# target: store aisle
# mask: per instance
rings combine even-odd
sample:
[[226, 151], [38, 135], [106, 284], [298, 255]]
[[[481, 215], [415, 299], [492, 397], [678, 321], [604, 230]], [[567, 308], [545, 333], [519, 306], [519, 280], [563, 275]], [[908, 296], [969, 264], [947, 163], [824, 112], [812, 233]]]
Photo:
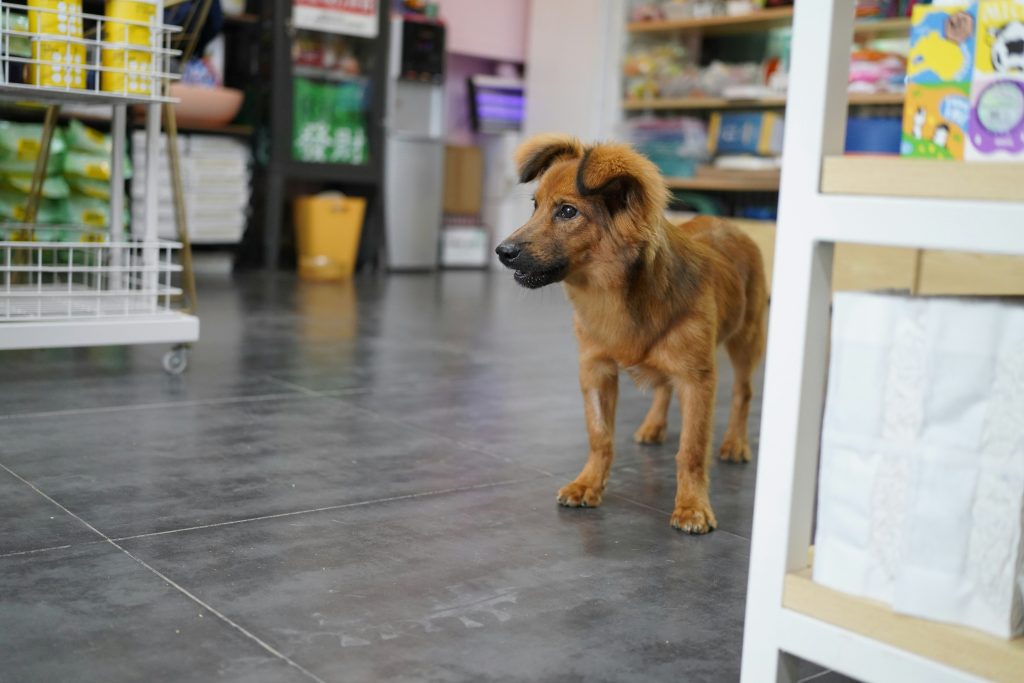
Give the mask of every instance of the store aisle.
[[[477, 272], [367, 279], [349, 287], [300, 284], [290, 275], [205, 276], [201, 281], [202, 334], [187, 375], [176, 379], [161, 372], [160, 347], [0, 353], [0, 645], [3, 681], [105, 681], [646, 680], [733, 681], [738, 679], [755, 469], [715, 464], [712, 493], [721, 528], [707, 537], [688, 537], [669, 528], [679, 417], [674, 407], [668, 445], [637, 447], [629, 438], [646, 409], [646, 399], [623, 379], [618, 422], [618, 457], [604, 505], [596, 510], [560, 509], [554, 494], [582, 465], [586, 446], [568, 307], [559, 288], [527, 293], [506, 277]], [[717, 437], [722, 435], [730, 376], [722, 370]], [[759, 392], [751, 426], [760, 420]]]

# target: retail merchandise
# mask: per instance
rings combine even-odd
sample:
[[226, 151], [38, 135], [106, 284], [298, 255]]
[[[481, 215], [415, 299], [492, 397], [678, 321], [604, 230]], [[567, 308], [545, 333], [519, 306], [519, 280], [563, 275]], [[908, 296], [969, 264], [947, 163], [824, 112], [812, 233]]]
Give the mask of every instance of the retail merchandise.
[[963, 159], [970, 111], [969, 98], [974, 57], [976, 26], [976, 5], [963, 4], [952, 6], [917, 6], [913, 9], [910, 52], [908, 62], [908, 86], [904, 105], [902, 151], [903, 156], [956, 160]]
[[[245, 229], [250, 196], [250, 173], [251, 155], [249, 147], [242, 141], [214, 135], [189, 134], [178, 136], [188, 225], [191, 240], [196, 243], [234, 243], [240, 240]], [[175, 239], [176, 233], [174, 206], [167, 160], [166, 137], [161, 137], [159, 170], [159, 233], [162, 238]], [[140, 172], [132, 186], [134, 224], [143, 226], [145, 215], [145, 175]], [[140, 169], [144, 149], [142, 134], [136, 133], [133, 146], [136, 167]]]
[[1024, 633], [1024, 550], [1022, 534], [1024, 495], [1024, 464], [1018, 448], [1024, 439], [1020, 410], [1024, 396], [1024, 306], [959, 299], [925, 299], [891, 295], [848, 293], [835, 296], [828, 392], [823, 430], [817, 531], [815, 541], [814, 580], [827, 586], [887, 603], [897, 612], [966, 625], [1006, 638]]
[[966, 159], [974, 161], [998, 161], [1024, 158], [1024, 0], [982, 0], [978, 6], [977, 48], [975, 53]]

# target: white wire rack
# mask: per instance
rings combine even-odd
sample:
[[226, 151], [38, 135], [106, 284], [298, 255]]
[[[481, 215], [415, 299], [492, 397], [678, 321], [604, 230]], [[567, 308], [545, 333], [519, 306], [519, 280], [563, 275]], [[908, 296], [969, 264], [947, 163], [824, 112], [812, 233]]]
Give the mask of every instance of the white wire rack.
[[[169, 102], [168, 83], [181, 77], [171, 69], [171, 60], [182, 52], [171, 47], [171, 36], [182, 28], [161, 23], [163, 1], [140, 0], [138, 4], [152, 6], [154, 10], [150, 21], [108, 17], [81, 11], [81, 0], [60, 0], [51, 7], [28, 6], [23, 2], [0, 1], [0, 92], [10, 96], [30, 92], [32, 99], [41, 101], [89, 103], [130, 103]], [[19, 54], [18, 46], [27, 43], [31, 46], [31, 56]], [[31, 21], [25, 28], [25, 17]]]
[[[81, 0], [35, 0], [31, 3], [0, 0], [0, 98], [49, 103], [33, 186], [39, 188], [51, 137], [63, 104], [100, 104], [112, 107], [110, 230], [100, 237], [66, 232], [66, 226], [0, 224], [0, 350], [14, 349], [172, 343], [174, 347], [164, 358], [165, 369], [178, 375], [187, 366], [189, 344], [199, 339], [199, 318], [178, 308], [181, 291], [173, 282], [179, 272], [189, 281], [191, 270], [174, 262], [177, 252], [187, 264], [188, 245], [158, 240], [159, 142], [162, 110], [175, 100], [168, 97], [168, 82], [177, 78], [170, 61], [181, 53], [171, 47], [171, 36], [181, 28], [162, 24], [164, 0], [133, 0], [145, 21], [83, 13]], [[140, 171], [145, 216], [135, 241], [124, 236], [124, 164], [129, 104], [145, 105], [144, 163]], [[194, 305], [194, 289], [187, 286], [189, 305]]]
[[164, 315], [173, 313], [172, 303], [183, 291], [173, 285], [172, 277], [183, 269], [174, 262], [174, 253], [182, 246], [174, 241], [149, 244], [134, 242], [105, 243], [91, 242], [0, 241], [0, 322], [70, 320], [75, 319]]

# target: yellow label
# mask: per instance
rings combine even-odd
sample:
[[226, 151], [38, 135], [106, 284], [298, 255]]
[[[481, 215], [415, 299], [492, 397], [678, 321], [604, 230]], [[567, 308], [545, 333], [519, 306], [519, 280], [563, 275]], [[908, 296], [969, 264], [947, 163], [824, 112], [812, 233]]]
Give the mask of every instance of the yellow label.
[[98, 145], [103, 145], [106, 143], [106, 139], [105, 135], [93, 129], [84, 126], [84, 131], [87, 138], [94, 143]]
[[104, 213], [98, 210], [92, 209], [82, 211], [81, 218], [82, 223], [89, 226], [100, 227], [104, 227], [106, 224], [106, 217]]
[[100, 243], [105, 242], [105, 236], [101, 233], [85, 233], [81, 238], [80, 242], [85, 242]]
[[19, 160], [32, 160], [37, 157], [40, 149], [40, 141], [29, 139], [18, 139], [16, 154]]
[[89, 178], [100, 180], [107, 180], [110, 176], [110, 172], [108, 164], [104, 162], [93, 162], [95, 163], [90, 163], [85, 166], [85, 176]]

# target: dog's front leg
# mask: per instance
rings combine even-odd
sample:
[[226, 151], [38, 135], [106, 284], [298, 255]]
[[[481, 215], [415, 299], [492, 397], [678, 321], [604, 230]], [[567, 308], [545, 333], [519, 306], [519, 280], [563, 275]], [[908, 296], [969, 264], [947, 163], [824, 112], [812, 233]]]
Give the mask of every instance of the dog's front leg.
[[674, 510], [671, 519], [672, 526], [688, 533], [703, 534], [712, 530], [718, 525], [708, 497], [710, 448], [716, 381], [716, 370], [712, 359], [710, 365], [686, 378], [680, 390], [683, 420], [683, 426], [677, 458], [677, 491]]
[[614, 427], [618, 388], [618, 366], [615, 361], [581, 348], [580, 371], [580, 383], [584, 401], [589, 444], [589, 455], [584, 468], [574, 481], [559, 490], [557, 500], [562, 505], [572, 507], [595, 507], [600, 505], [614, 455]]

